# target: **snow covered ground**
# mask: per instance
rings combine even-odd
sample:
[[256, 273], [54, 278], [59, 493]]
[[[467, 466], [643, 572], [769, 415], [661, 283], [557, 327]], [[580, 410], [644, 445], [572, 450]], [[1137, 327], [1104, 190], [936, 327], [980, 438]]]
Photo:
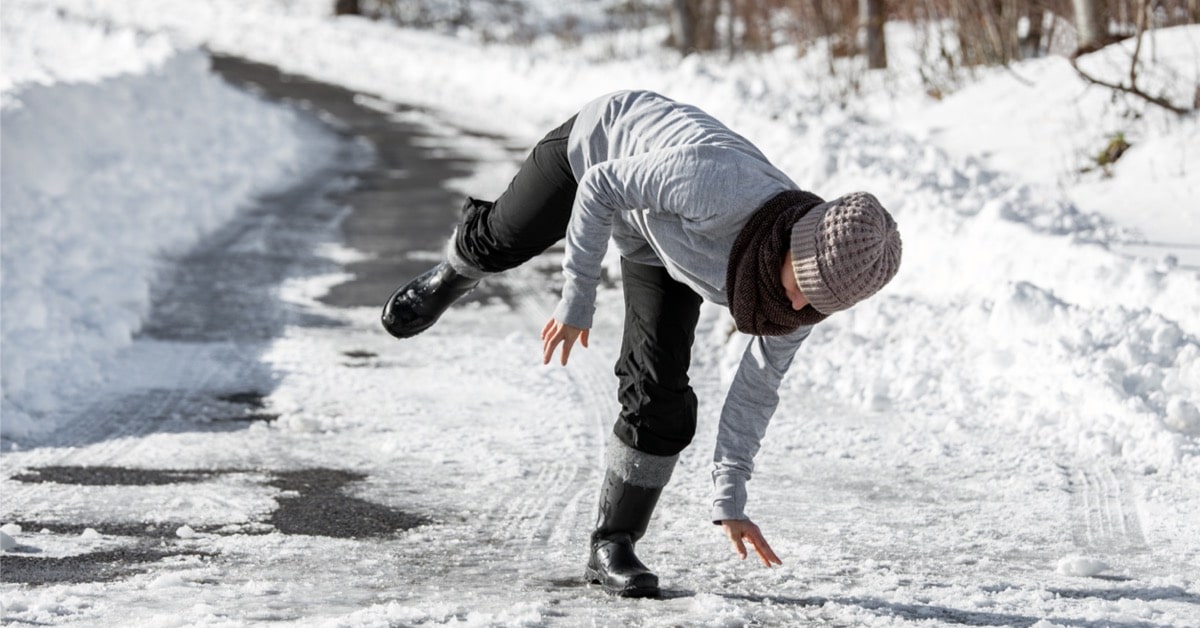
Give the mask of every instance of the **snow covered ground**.
[[[149, 573], [105, 584], [2, 585], [6, 620], [79, 625], [151, 625], [236, 625], [278, 620], [315, 625], [579, 625], [905, 624], [1186, 626], [1200, 620], [1200, 259], [1198, 125], [1088, 88], [1052, 57], [985, 74], [940, 102], [928, 101], [904, 71], [905, 34], [893, 36], [895, 71], [863, 80], [863, 96], [841, 103], [842, 79], [823, 78], [823, 63], [782, 53], [729, 62], [648, 52], [635, 36], [512, 48], [321, 14], [327, 2], [140, 1], [52, 0], [3, 4], [4, 50], [4, 504], [0, 519], [127, 520], [166, 525], [193, 554], [169, 557]], [[554, 302], [535, 268], [506, 277], [517, 307], [485, 302], [456, 310], [427, 335], [399, 344], [378, 332], [375, 308], [331, 309], [313, 298], [345, 278], [335, 273], [288, 281], [279, 296], [292, 306], [341, 326], [294, 325], [251, 353], [229, 343], [129, 342], [146, 313], [148, 288], [163, 262], [227, 220], [255, 194], [316, 171], [336, 148], [286, 110], [234, 91], [207, 72], [198, 44], [433, 111], [451, 150], [470, 151], [481, 166], [460, 188], [479, 197], [497, 192], [514, 170], [508, 151], [455, 136], [454, 127], [480, 128], [526, 146], [589, 98], [614, 88], [647, 87], [702, 105], [748, 136], [802, 185], [827, 196], [872, 189], [896, 215], [906, 244], [903, 271], [881, 296], [819, 326], [793, 369], [751, 488], [751, 512], [786, 563], [774, 571], [736, 562], [706, 517], [709, 461], [723, 378], [736, 347], [723, 311], [705, 310], [693, 378], [702, 402], [700, 431], [665, 497], [643, 550], [672, 592], [664, 602], [606, 600], [574, 586], [597, 483], [602, 439], [615, 414], [610, 367], [619, 335], [619, 293], [604, 293], [592, 344], [569, 369], [541, 368], [536, 335]], [[67, 463], [163, 469], [346, 469], [366, 474], [354, 496], [432, 516], [433, 523], [387, 539], [360, 540], [260, 533], [262, 515], [295, 495], [267, 472], [214, 472], [192, 484], [86, 488], [70, 483], [19, 484], [11, 478], [26, 469]], [[215, 393], [266, 383], [272, 390], [260, 403], [279, 419], [240, 430], [145, 430], [98, 419], [87, 430], [125, 434], [70, 448], [54, 446], [53, 430], [84, 429], [79, 415], [103, 416], [114, 398], [186, 386]], [[1157, 32], [1155, 52], [1177, 72], [1162, 84], [1182, 89], [1199, 82], [1200, 28]], [[39, 533], [9, 526], [7, 548], [64, 557], [113, 546], [106, 535]], [[1134, 145], [1108, 177], [1078, 170], [1118, 130]], [[1114, 67], [1121, 50], [1109, 49], [1087, 62]], [[336, 247], [321, 249], [333, 262], [354, 257]], [[1129, 250], [1131, 239], [1171, 245]]]

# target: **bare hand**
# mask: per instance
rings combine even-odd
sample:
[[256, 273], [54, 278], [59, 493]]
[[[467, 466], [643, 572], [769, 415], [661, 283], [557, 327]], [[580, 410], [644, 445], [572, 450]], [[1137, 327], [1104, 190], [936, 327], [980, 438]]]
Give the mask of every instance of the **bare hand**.
[[765, 566], [769, 567], [773, 564], [782, 565], [781, 561], [776, 555], [763, 536], [758, 526], [751, 521], [747, 520], [725, 520], [721, 522], [725, 532], [733, 544], [735, 552], [744, 560], [747, 556], [747, 552], [744, 542], [748, 540]]
[[588, 348], [589, 330], [575, 327], [562, 323], [552, 317], [544, 327], [541, 333], [541, 338], [543, 342], [543, 352], [544, 364], [549, 364], [554, 352], [561, 342], [563, 346], [561, 357], [561, 364], [565, 366], [568, 361], [570, 352], [576, 340], [579, 339], [584, 348]]

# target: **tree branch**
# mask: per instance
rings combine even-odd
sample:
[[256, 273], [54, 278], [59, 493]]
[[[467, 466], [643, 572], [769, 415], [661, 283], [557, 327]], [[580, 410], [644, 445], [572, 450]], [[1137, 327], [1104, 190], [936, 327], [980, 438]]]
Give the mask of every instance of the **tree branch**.
[[1196, 110], [1180, 107], [1161, 97], [1151, 96], [1137, 86], [1137, 69], [1142, 45], [1142, 41], [1146, 26], [1146, 14], [1149, 9], [1149, 3], [1143, 0], [1138, 6], [1138, 15], [1136, 21], [1137, 34], [1129, 70], [1130, 85], [1106, 81], [1089, 74], [1078, 65], [1079, 52], [1070, 57], [1070, 64], [1086, 82], [1133, 95], [1180, 115], [1186, 115]]
[[1194, 109], [1180, 107], [1163, 98], [1147, 94], [1135, 85], [1126, 85], [1102, 80], [1089, 74], [1078, 66], [1076, 58], [1072, 57], [1070, 61], [1071, 65], [1084, 80], [1090, 83], [1139, 97], [1151, 103], [1162, 107], [1179, 115], [1186, 115], [1192, 113]]

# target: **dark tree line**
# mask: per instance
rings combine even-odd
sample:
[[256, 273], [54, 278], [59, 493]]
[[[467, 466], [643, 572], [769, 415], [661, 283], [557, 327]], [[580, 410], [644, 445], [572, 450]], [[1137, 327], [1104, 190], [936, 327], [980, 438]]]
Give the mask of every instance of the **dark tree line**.
[[[1077, 55], [1157, 27], [1200, 22], [1200, 0], [607, 0], [608, 11], [638, 26], [666, 22], [671, 27], [667, 44], [684, 54], [726, 51], [730, 56], [767, 51], [781, 45], [795, 45], [802, 51], [820, 41], [826, 42], [834, 57], [863, 56], [869, 69], [887, 66], [884, 23], [895, 19], [926, 25], [952, 25], [952, 43], [941, 46], [946, 62], [963, 66], [999, 64], [1043, 54], [1066, 33], [1075, 38]], [[525, 7], [520, 0], [333, 0], [335, 14], [357, 14], [367, 7], [376, 15], [419, 27], [443, 22], [457, 26], [468, 25], [477, 14], [521, 16]]]
[[[886, 67], [884, 22], [895, 19], [926, 23], [953, 23], [963, 65], [994, 64], [1044, 54], [1052, 38], [1067, 29], [1074, 30], [1078, 51], [1088, 51], [1137, 33], [1139, 21], [1146, 17], [1146, 27], [1157, 27], [1200, 22], [1200, 0], [670, 0], [671, 45], [685, 53], [727, 49], [732, 53], [764, 51], [782, 43], [805, 45], [820, 37], [832, 42], [834, 53], [843, 56], [863, 54], [871, 68]], [[719, 18], [726, 17], [723, 37], [717, 34]]]

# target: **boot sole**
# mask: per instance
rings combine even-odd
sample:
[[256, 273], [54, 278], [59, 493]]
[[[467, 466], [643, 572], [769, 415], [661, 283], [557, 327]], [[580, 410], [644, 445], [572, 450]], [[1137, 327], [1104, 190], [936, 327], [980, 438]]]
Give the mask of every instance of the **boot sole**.
[[661, 591], [659, 587], [634, 587], [618, 588], [605, 585], [599, 572], [589, 567], [585, 571], [584, 580], [589, 584], [599, 585], [604, 592], [613, 596], [629, 598], [655, 598], [660, 597]]
[[381, 319], [382, 325], [387, 332], [394, 337], [400, 339], [404, 339], [413, 337], [429, 329], [437, 322], [438, 318], [430, 319], [424, 319], [417, 321], [411, 321], [406, 325], [398, 325], [394, 322], [389, 322], [386, 313]]

